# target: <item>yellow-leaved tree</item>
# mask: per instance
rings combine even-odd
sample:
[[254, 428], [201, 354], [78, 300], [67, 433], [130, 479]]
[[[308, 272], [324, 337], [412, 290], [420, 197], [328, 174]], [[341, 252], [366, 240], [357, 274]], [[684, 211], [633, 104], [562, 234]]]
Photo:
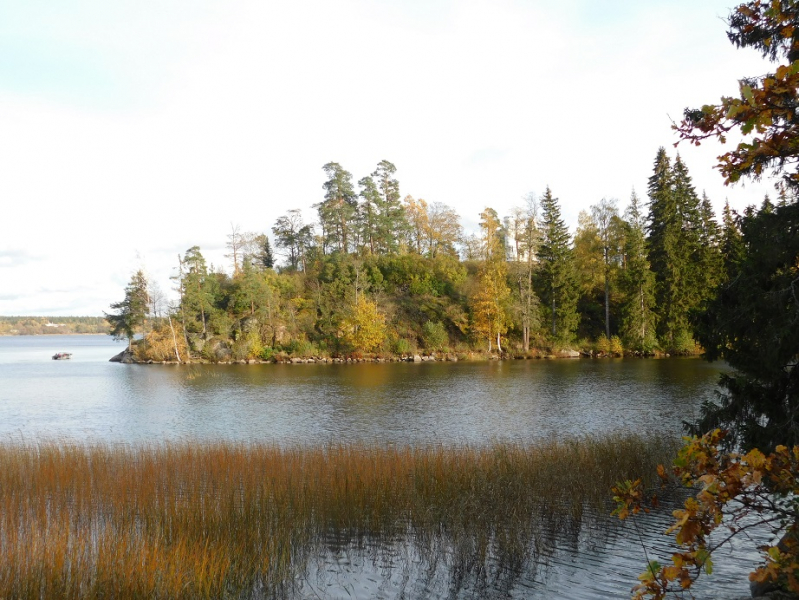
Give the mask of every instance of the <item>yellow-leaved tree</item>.
[[471, 300], [471, 306], [473, 321], [473, 331], [480, 337], [488, 340], [488, 351], [492, 352], [492, 343], [495, 338], [498, 350], [502, 353], [501, 340], [501, 335], [507, 331], [508, 318], [505, 306], [511, 290], [507, 287], [503, 264], [486, 265], [479, 275], [477, 292], [473, 296]]
[[501, 335], [506, 332], [509, 320], [505, 306], [511, 293], [507, 285], [507, 270], [505, 253], [504, 230], [495, 210], [489, 207], [480, 213], [483, 262], [478, 278], [477, 289], [470, 301], [473, 331], [479, 336], [488, 340], [488, 351], [492, 352], [492, 343], [495, 338], [498, 351], [502, 352]]
[[385, 316], [379, 312], [377, 304], [361, 294], [354, 305], [352, 315], [343, 321], [343, 338], [346, 344], [357, 350], [370, 352], [380, 347], [385, 339], [386, 331]]

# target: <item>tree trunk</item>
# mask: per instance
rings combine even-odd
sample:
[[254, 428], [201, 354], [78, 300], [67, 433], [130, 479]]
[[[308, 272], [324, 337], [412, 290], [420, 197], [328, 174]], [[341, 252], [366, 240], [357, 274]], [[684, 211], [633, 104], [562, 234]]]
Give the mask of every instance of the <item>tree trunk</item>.
[[171, 316], [167, 314], [170, 328], [172, 335], [173, 342], [177, 361], [180, 363], [182, 362], [179, 353], [176, 337], [175, 331], [171, 320]]
[[606, 336], [609, 340], [610, 336], [609, 310], [609, 284], [607, 275], [606, 271], [605, 278], [605, 328]]
[[604, 259], [605, 263], [604, 276], [605, 309], [605, 332], [608, 339], [610, 338], [609, 309], [609, 289], [608, 266], [608, 247], [604, 246]]
[[644, 299], [643, 288], [641, 285], [639, 294], [640, 296], [640, 305], [641, 311], [640, 315], [641, 319], [641, 340], [642, 348], [645, 341], [646, 335], [646, 317], [644, 311]]

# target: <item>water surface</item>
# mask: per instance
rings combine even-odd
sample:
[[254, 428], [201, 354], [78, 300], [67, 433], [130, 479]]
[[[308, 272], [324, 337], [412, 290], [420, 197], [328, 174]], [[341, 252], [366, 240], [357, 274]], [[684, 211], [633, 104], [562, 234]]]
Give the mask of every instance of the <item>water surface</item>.
[[[524, 443], [549, 438], [624, 431], [681, 433], [681, 420], [694, 417], [703, 400], [712, 399], [721, 366], [696, 359], [643, 360], [639, 359], [428, 363], [241, 365], [124, 365], [107, 361], [125, 346], [105, 336], [45, 336], [37, 337], [0, 337], [0, 441], [57, 439], [132, 444], [181, 440], [265, 442], [284, 445], [353, 442], [388, 444], [484, 444], [507, 441]], [[638, 532], [627, 525], [618, 527], [601, 515], [588, 515], [578, 528], [552, 531], [550, 539], [517, 573], [502, 565], [483, 573], [460, 573], [445, 549], [432, 561], [410, 540], [331, 540], [292, 585], [296, 597], [363, 598], [532, 598], [593, 600], [626, 596], [645, 564]], [[748, 545], [716, 560], [716, 575], [699, 586], [698, 597], [730, 598], [748, 593], [746, 576], [756, 558]], [[666, 528], [667, 513], [644, 522], [640, 533], [648, 547], [662, 559], [668, 556], [668, 540], [659, 534]], [[54, 352], [72, 352], [71, 361], [52, 361]]]
[[[703, 400], [712, 398], [720, 367], [697, 359], [646, 360], [630, 359], [431, 363], [231, 365], [123, 365], [106, 361], [125, 346], [105, 336], [37, 336], [29, 337], [0, 337], [0, 438], [64, 438], [116, 442], [153, 442], [177, 439], [251, 441], [276, 443], [367, 442], [402, 444], [481, 444], [499, 441], [522, 441], [624, 430], [644, 432], [667, 429], [679, 433], [681, 420], [692, 417]], [[56, 352], [73, 352], [71, 361], [55, 361], [50, 358]]]

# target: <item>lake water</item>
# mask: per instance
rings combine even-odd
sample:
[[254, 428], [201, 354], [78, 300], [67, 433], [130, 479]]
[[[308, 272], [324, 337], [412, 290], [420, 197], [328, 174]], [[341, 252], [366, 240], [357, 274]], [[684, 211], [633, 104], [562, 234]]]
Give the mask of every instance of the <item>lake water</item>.
[[[537, 439], [632, 430], [643, 433], [668, 429], [679, 435], [681, 420], [694, 416], [703, 400], [712, 398], [721, 366], [694, 359], [642, 360], [638, 359], [425, 363], [257, 365], [124, 365], [107, 361], [125, 347], [106, 336], [42, 336], [38, 337], [0, 337], [0, 441], [72, 440], [117, 443], [155, 443], [167, 440], [221, 440], [261, 442], [288, 445], [333, 442], [374, 442], [382, 444], [486, 444], [502, 441], [529, 442]], [[457, 597], [576, 598], [583, 599], [625, 597], [644, 565], [642, 549], [627, 526], [607, 529], [607, 524], [587, 521], [579, 531], [555, 534], [546, 562], [515, 577], [511, 583], [498, 580], [487, 588], [459, 590]], [[384, 541], [367, 553], [340, 543], [322, 553], [299, 584], [300, 596], [383, 598], [451, 597], [443, 563], [432, 568], [414, 555], [413, 543]], [[720, 559], [705, 597], [732, 597], [748, 593], [746, 576], [755, 555], [739, 549], [732, 557]], [[644, 525], [648, 543], [664, 547], [659, 534], [666, 522], [654, 520]], [[55, 352], [72, 352], [72, 360], [55, 361], [50, 358]], [[591, 535], [591, 527], [602, 527], [601, 535]]]

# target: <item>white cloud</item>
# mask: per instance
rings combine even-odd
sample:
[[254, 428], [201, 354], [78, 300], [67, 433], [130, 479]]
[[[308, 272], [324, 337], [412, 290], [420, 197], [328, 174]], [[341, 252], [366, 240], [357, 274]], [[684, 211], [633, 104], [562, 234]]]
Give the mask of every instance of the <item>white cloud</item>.
[[[69, 59], [95, 53], [116, 92], [91, 87], [62, 94], [63, 77], [29, 90], [0, 77], [0, 195], [3, 205], [0, 242], [44, 258], [18, 267], [0, 264], [0, 314], [38, 311], [98, 313], [120, 297], [130, 274], [143, 263], [166, 290], [177, 253], [199, 244], [210, 262], [225, 264], [223, 246], [232, 222], [247, 230], [268, 232], [276, 217], [295, 206], [313, 218], [312, 204], [321, 200], [322, 164], [334, 159], [360, 179], [384, 158], [396, 164], [403, 193], [450, 204], [470, 223], [487, 204], [505, 215], [528, 190], [541, 193], [547, 184], [561, 200], [566, 221], [576, 225], [577, 213], [603, 197], [618, 197], [623, 207], [633, 186], [643, 197], [656, 150], [675, 141], [670, 118], [679, 119], [683, 107], [709, 102], [736, 91], [736, 78], [766, 70], [757, 56], [730, 47], [719, 17], [728, 14], [724, 2], [607, 3], [601, 11], [595, 5], [476, 0], [404, 3], [312, 0], [305, 2], [239, 2], [169, 3], [37, 3], [23, 15], [6, 13], [0, 33], [13, 32], [20, 48], [28, 42], [46, 54], [78, 48]], [[727, 195], [736, 209], [760, 200], [768, 185], [726, 189], [711, 168], [720, 148], [679, 146], [699, 191], [705, 189], [719, 208]], [[76, 290], [73, 297], [36, 292], [41, 287]]]

